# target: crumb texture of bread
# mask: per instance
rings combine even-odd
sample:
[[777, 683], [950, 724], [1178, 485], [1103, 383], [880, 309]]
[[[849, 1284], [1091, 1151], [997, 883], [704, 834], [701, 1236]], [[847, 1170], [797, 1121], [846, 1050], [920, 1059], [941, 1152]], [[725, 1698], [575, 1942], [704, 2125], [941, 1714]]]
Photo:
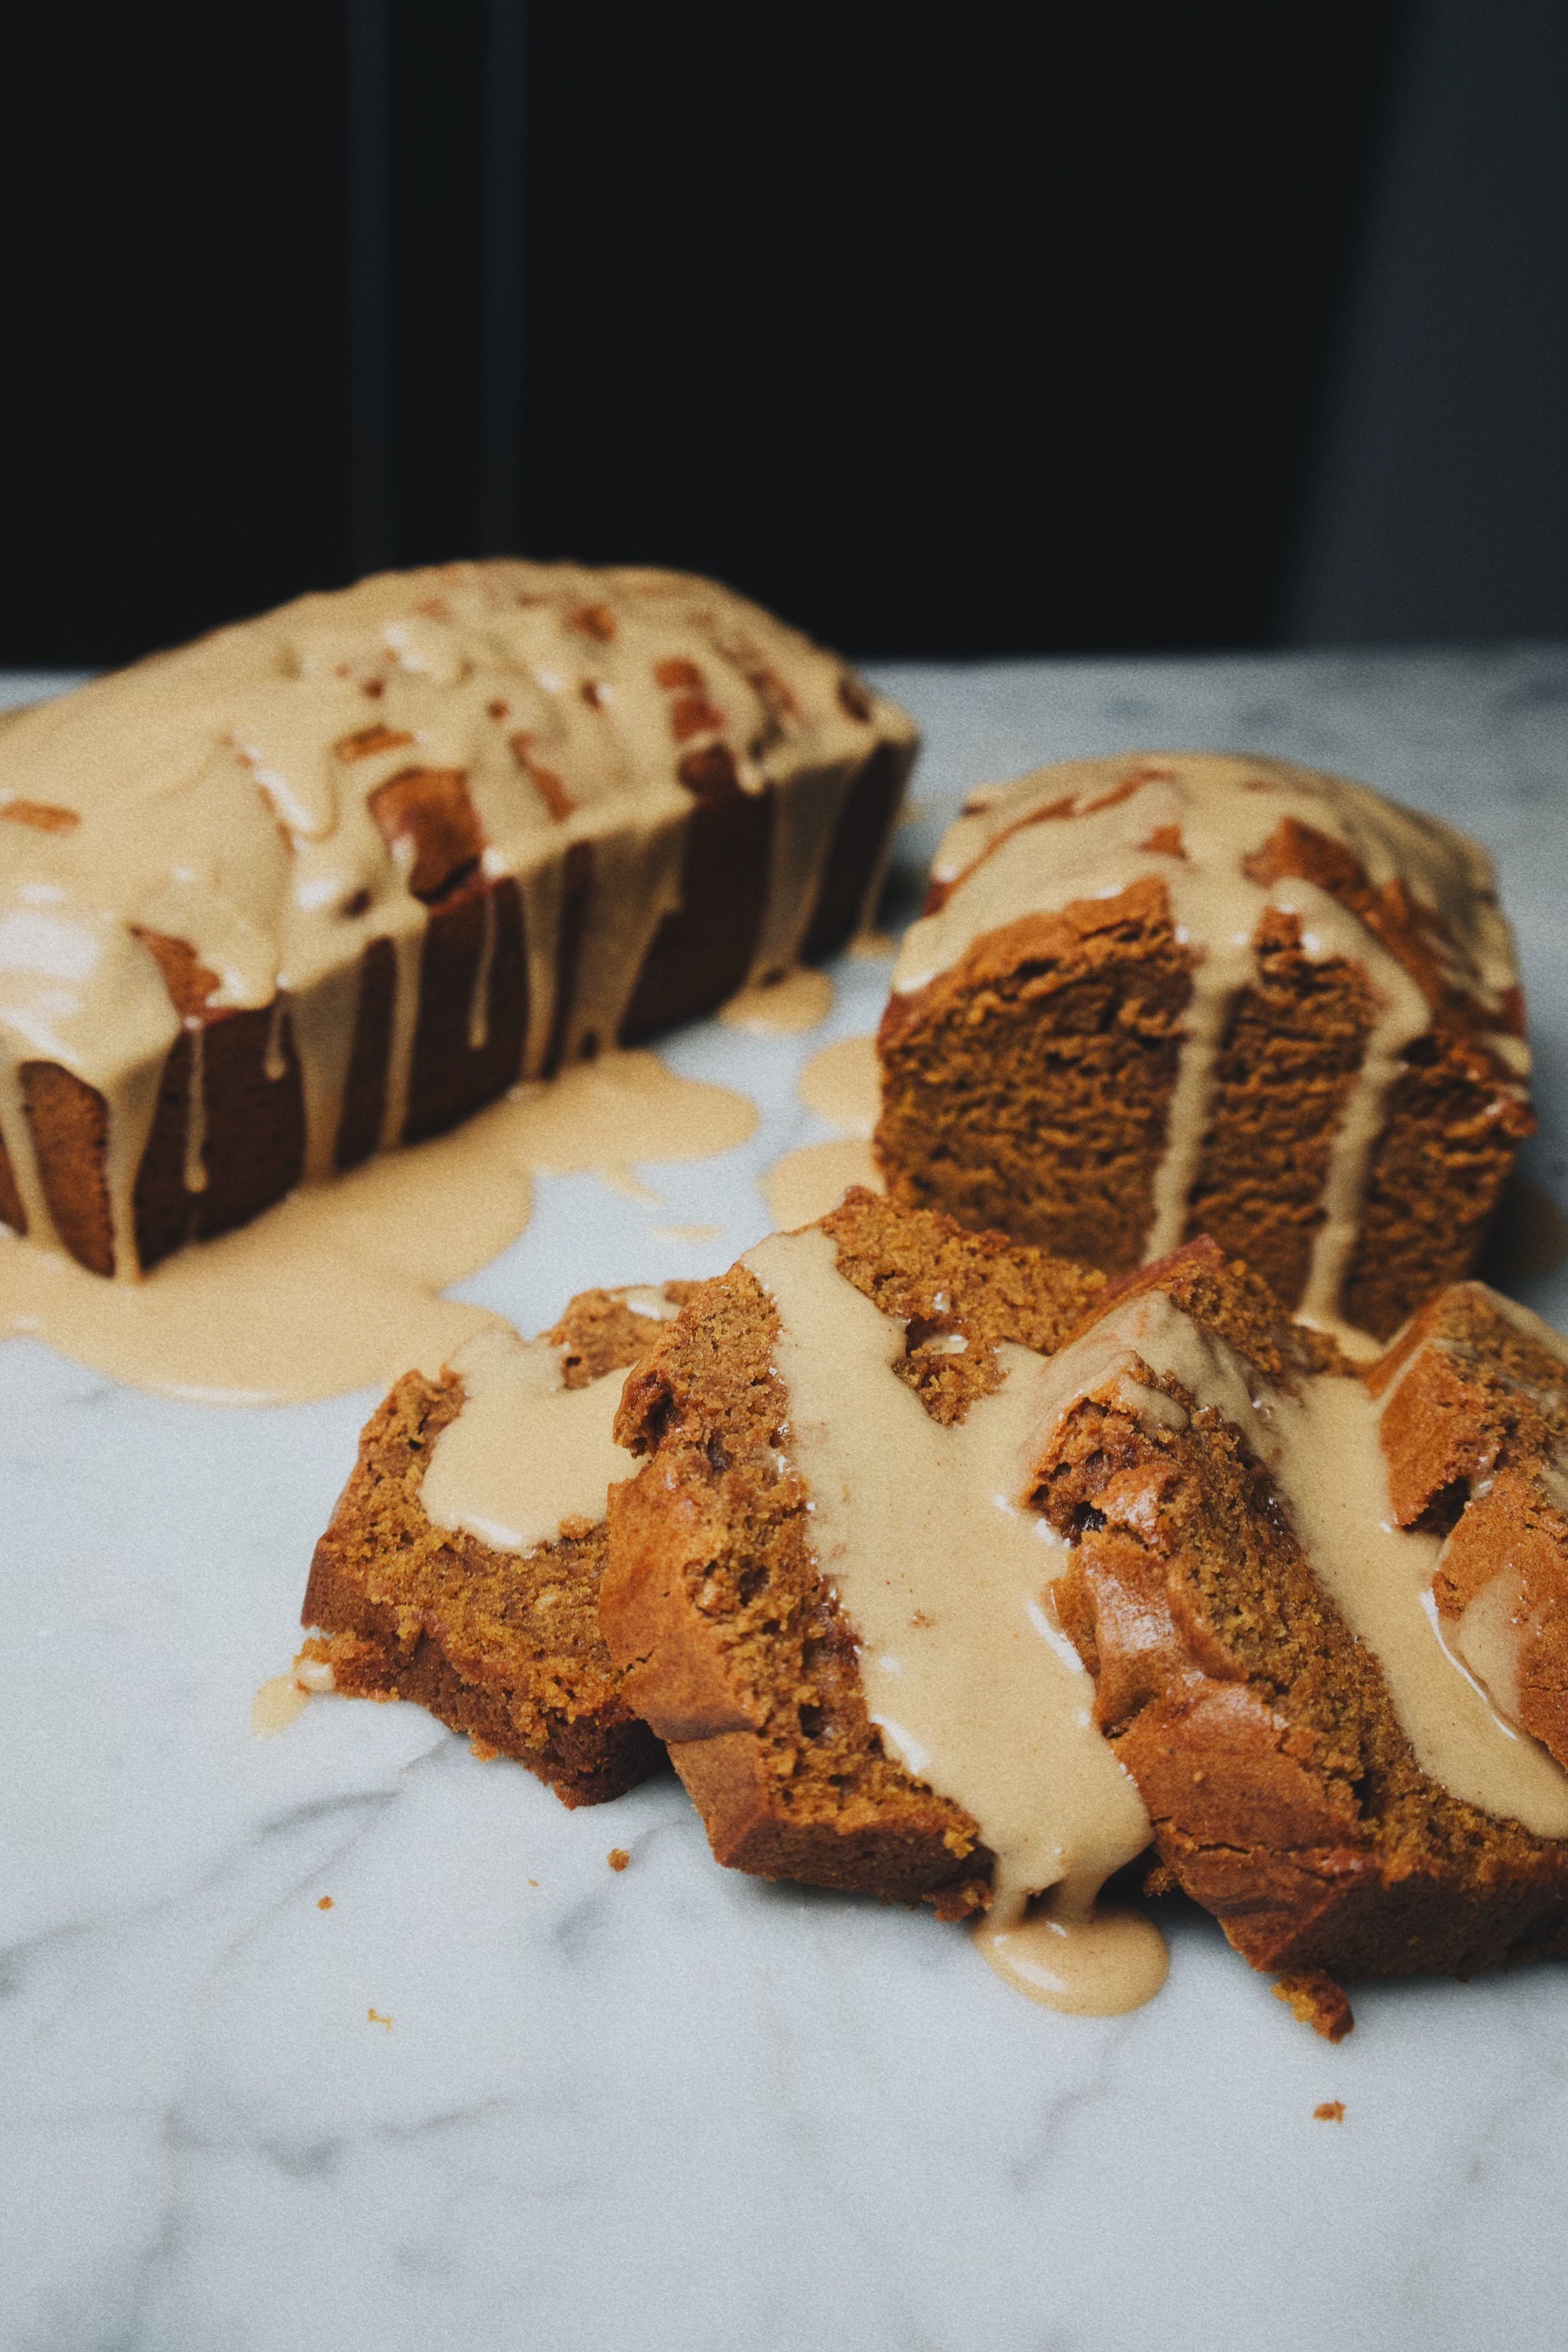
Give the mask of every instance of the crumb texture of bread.
[[12, 1229], [106, 1276], [146, 1270], [185, 1244], [239, 1227], [297, 1186], [453, 1127], [515, 1085], [711, 1010], [737, 989], [837, 952], [872, 908], [918, 740], [912, 722], [831, 653], [721, 584], [672, 572], [496, 559], [383, 574], [284, 606], [16, 714], [0, 750], [0, 913], [47, 904], [49, 918], [22, 919], [0, 1019], [0, 1213]]
[[[1284, 1996], [1315, 2021], [1339, 1979], [1429, 1971], [1466, 1976], [1509, 1961], [1568, 1952], [1568, 1836], [1544, 1835], [1457, 1795], [1421, 1766], [1390, 1691], [1395, 1658], [1355, 1636], [1331, 1589], [1318, 1521], [1258, 1458], [1271, 1427], [1325, 1388], [1363, 1419], [1375, 1454], [1377, 1402], [1354, 1372], [1325, 1363], [1315, 1336], [1295, 1331], [1258, 1282], [1208, 1244], [1193, 1247], [1105, 1295], [1105, 1315], [1057, 1359], [1064, 1408], [1037, 1465], [1037, 1503], [1074, 1549], [1053, 1591], [1062, 1624], [1098, 1681], [1097, 1717], [1142, 1794], [1169, 1878], [1216, 1916], [1233, 1945], [1258, 1968], [1282, 1973]], [[1140, 1324], [1133, 1310], [1152, 1300], [1198, 1337], [1180, 1360], [1229, 1364], [1229, 1383], [1163, 1370], [1159, 1317]], [[1539, 1755], [1532, 1766], [1559, 1817], [1568, 1788]], [[1492, 1726], [1503, 1770], [1518, 1743]], [[1372, 1572], [1374, 1505], [1362, 1543]], [[1417, 1575], [1436, 1544], [1408, 1555]], [[1385, 1546], [1419, 1541], [1384, 1530]]]
[[[988, 1901], [993, 1862], [975, 1820], [891, 1758], [868, 1710], [854, 1633], [812, 1549], [812, 1495], [787, 1454], [791, 1402], [773, 1361], [780, 1340], [776, 1308], [762, 1285], [743, 1265], [701, 1288], [628, 1379], [618, 1425], [623, 1444], [647, 1457], [643, 1470], [612, 1495], [610, 1561], [601, 1591], [601, 1618], [630, 1700], [666, 1738], [721, 1862], [762, 1874], [935, 1904], [943, 1916], [962, 1916]], [[1104, 1278], [933, 1214], [902, 1212], [860, 1190], [824, 1221], [840, 1276], [905, 1330], [897, 1372], [935, 1423], [950, 1428], [999, 1382], [994, 1350], [1000, 1341], [1047, 1350], [1085, 1314]]]
[[1252, 1265], [1291, 1308], [1388, 1338], [1415, 1307], [1473, 1266], [1520, 1139], [1531, 1131], [1521, 992], [1488, 858], [1477, 845], [1355, 784], [1271, 760], [1178, 752], [1069, 763], [976, 795], [939, 850], [925, 918], [908, 933], [879, 1037], [884, 1096], [874, 1147], [891, 1196], [1122, 1271], [1205, 1233]]
[[1394, 1516], [1402, 1526], [1426, 1528], [1445, 1538], [1433, 1591], [1450, 1640], [1503, 1713], [1568, 1767], [1568, 1346], [1552, 1328], [1480, 1283], [1470, 1281], [1443, 1293], [1415, 1318], [1373, 1379], [1384, 1401], [1380, 1423]]
[[[497, 1549], [465, 1530], [434, 1525], [420, 1494], [436, 1443], [463, 1410], [462, 1379], [449, 1370], [438, 1381], [406, 1374], [373, 1415], [361, 1438], [357, 1465], [313, 1559], [301, 1622], [322, 1630], [308, 1650], [331, 1667], [335, 1689], [349, 1695], [414, 1700], [474, 1739], [530, 1767], [569, 1804], [605, 1801], [645, 1779], [663, 1762], [660, 1745], [627, 1703], [599, 1630], [596, 1601], [607, 1548], [604, 1520], [576, 1522], [555, 1539], [523, 1554]], [[647, 1294], [593, 1291], [575, 1297], [542, 1342], [558, 1350], [563, 1386], [579, 1390], [637, 1360], [665, 1325], [634, 1304]], [[673, 1308], [691, 1286], [671, 1283], [664, 1294]]]

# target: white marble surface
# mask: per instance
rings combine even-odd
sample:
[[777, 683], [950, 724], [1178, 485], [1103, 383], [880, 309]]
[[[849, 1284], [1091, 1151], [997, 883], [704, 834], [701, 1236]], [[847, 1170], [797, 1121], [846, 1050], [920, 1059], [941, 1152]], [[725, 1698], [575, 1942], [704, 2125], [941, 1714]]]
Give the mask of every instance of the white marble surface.
[[[120, 1390], [26, 1342], [0, 1346], [0, 1544], [7, 1700], [0, 1717], [0, 2346], [10, 2352], [249, 2352], [637, 2344], [650, 2352], [967, 2352], [967, 2347], [1428, 2347], [1556, 2342], [1568, 2287], [1568, 1981], [1544, 1968], [1493, 1982], [1363, 1990], [1353, 2037], [1335, 2051], [1296, 2024], [1196, 1914], [1175, 1913], [1168, 1990], [1131, 2019], [1074, 2021], [1030, 2008], [934, 1922], [721, 1873], [673, 1782], [571, 1815], [518, 1767], [484, 1763], [417, 1709], [322, 1700], [273, 1741], [248, 1735], [252, 1694], [289, 1659], [309, 1552], [345, 1472], [368, 1395], [273, 1413], [199, 1412]], [[1531, 987], [1544, 1126], [1525, 1157], [1537, 1182], [1568, 1200], [1568, 652], [1052, 665], [885, 673], [929, 729], [908, 867], [965, 784], [1050, 758], [1152, 741], [1234, 744], [1341, 767], [1468, 824], [1497, 849]], [[872, 1025], [887, 966], [845, 965], [832, 1024], [808, 1040], [745, 1041], [709, 1024], [668, 1048], [680, 1068], [749, 1087], [765, 1114], [757, 1141], [720, 1164], [647, 1171], [665, 1205], [643, 1207], [584, 1179], [543, 1182], [533, 1228], [470, 1289], [535, 1328], [581, 1284], [715, 1271], [764, 1229], [755, 1171], [824, 1129], [793, 1100], [794, 1070], [816, 1045]], [[663, 1224], [723, 1221], [723, 1242], [698, 1247], [658, 1237]], [[1523, 1286], [1531, 1302], [1568, 1318], [1563, 1275]]]

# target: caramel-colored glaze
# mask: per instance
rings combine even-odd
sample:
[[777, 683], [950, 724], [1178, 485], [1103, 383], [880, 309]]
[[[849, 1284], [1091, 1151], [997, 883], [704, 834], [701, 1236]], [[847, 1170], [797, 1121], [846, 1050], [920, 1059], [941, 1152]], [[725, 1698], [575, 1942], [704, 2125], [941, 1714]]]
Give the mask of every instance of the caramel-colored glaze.
[[784, 1155], [766, 1173], [763, 1181], [771, 1223], [779, 1232], [792, 1232], [820, 1218], [839, 1203], [847, 1189], [858, 1185], [879, 1192], [884, 1188], [868, 1141], [847, 1137], [805, 1146]]
[[1022, 1503], [1028, 1436], [1038, 1422], [1049, 1360], [1014, 1344], [996, 1349], [1003, 1381], [950, 1425], [936, 1421], [892, 1369], [905, 1352], [906, 1330], [839, 1274], [833, 1239], [817, 1230], [770, 1237], [742, 1261], [772, 1298], [780, 1319], [773, 1362], [790, 1400], [782, 1444], [811, 1491], [813, 1552], [857, 1635], [858, 1672], [870, 1714], [889, 1750], [911, 1774], [972, 1814], [994, 1858], [994, 1897], [982, 1948], [1010, 1979], [1023, 1979], [1028, 1899], [1053, 1886], [1068, 1890], [1055, 1915], [1059, 1969], [1037, 1968], [1027, 1990], [1051, 2006], [1115, 2010], [1148, 1999], [1164, 1972], [1150, 1968], [1152, 1927], [1092, 1911], [1098, 1887], [1148, 1844], [1149, 1822], [1134, 1786], [1093, 1722], [1094, 1684], [1042, 1602], [1058, 1539]]
[[632, 1161], [711, 1157], [743, 1141], [757, 1123], [754, 1105], [733, 1091], [678, 1077], [651, 1052], [638, 1050], [577, 1066], [552, 1082], [522, 1087], [449, 1135], [374, 1160], [330, 1183], [305, 1187], [238, 1232], [183, 1250], [136, 1284], [104, 1283], [63, 1255], [0, 1234], [0, 1331], [37, 1335], [69, 1355], [132, 1385], [205, 1403], [288, 1402], [338, 1393], [419, 1369], [431, 1375], [476, 1331], [498, 1318], [438, 1294], [499, 1255], [528, 1224], [534, 1171], [592, 1171], [622, 1188], [636, 1184]]
[[[684, 574], [495, 561], [387, 575], [298, 602], [16, 715], [1, 736], [0, 921], [0, 1114], [8, 1203], [34, 1243], [68, 1242], [46, 1179], [26, 1073], [51, 1066], [95, 1108], [102, 1189], [99, 1272], [136, 1275], [135, 1198], [166, 1070], [190, 1034], [184, 1193], [204, 1190], [201, 1034], [214, 1018], [270, 1007], [265, 1074], [299, 1093], [305, 1173], [319, 1180], [365, 1149], [405, 1141], [426, 996], [422, 963], [443, 922], [472, 900], [472, 992], [454, 1044], [477, 1055], [490, 1045], [492, 971], [509, 956], [508, 1002], [528, 1008], [513, 1068], [529, 1077], [604, 1049], [658, 1013], [649, 958], [680, 904], [694, 816], [721, 803], [754, 810], [760, 880], [750, 979], [778, 980], [806, 952], [831, 846], [857, 778], [880, 743], [908, 760], [914, 730], [833, 656], [733, 593]], [[357, 1017], [374, 1005], [378, 1043], [374, 1096], [349, 1112]], [[421, 1114], [426, 1133], [449, 1116], [441, 1101]]]
[[1134, 1292], [1051, 1361], [1044, 1384], [1041, 1442], [1079, 1399], [1111, 1393], [1134, 1416], [1169, 1427], [1185, 1427], [1188, 1409], [1150, 1377], [1175, 1381], [1198, 1408], [1215, 1411], [1236, 1428], [1269, 1473], [1316, 1576], [1355, 1637], [1378, 1660], [1394, 1709], [1422, 1769], [1451, 1794], [1498, 1818], [1515, 1820], [1539, 1837], [1568, 1838], [1568, 1776], [1537, 1742], [1521, 1734], [1443, 1639], [1431, 1591], [1443, 1545], [1438, 1537], [1395, 1525], [1378, 1423], [1384, 1404], [1360, 1378], [1345, 1371], [1302, 1375], [1294, 1390], [1266, 1381], [1239, 1352], [1156, 1289]]
[[814, 1054], [798, 1075], [796, 1087], [802, 1103], [840, 1131], [840, 1139], [802, 1147], [781, 1157], [762, 1180], [774, 1229], [790, 1232], [829, 1213], [852, 1185], [881, 1192], [885, 1186], [868, 1144], [879, 1109], [879, 1082], [874, 1038], [867, 1036], [837, 1041]]
[[879, 1077], [874, 1036], [843, 1039], [821, 1049], [808, 1060], [797, 1077], [797, 1092], [803, 1103], [844, 1135], [869, 1138], [875, 1127], [879, 1106]]
[[832, 1010], [834, 996], [832, 982], [824, 972], [802, 966], [774, 982], [750, 985], [721, 1007], [718, 1017], [723, 1025], [754, 1034], [800, 1034], [819, 1026]]
[[1121, 2015], [1144, 2004], [1163, 1988], [1169, 1968], [1169, 1954], [1160, 1928], [1146, 1915], [1097, 1904], [1093, 1889], [1081, 1890], [1069, 1882], [1056, 1889], [1019, 1922], [987, 1915], [973, 1932], [983, 1958], [1009, 1986], [1044, 2007], [1077, 2015]]
[[[978, 941], [1026, 916], [1058, 911], [1078, 901], [1112, 898], [1139, 882], [1161, 884], [1179, 942], [1193, 955], [1192, 986], [1142, 1255], [1152, 1263], [1182, 1241], [1208, 1127], [1217, 1066], [1232, 1007], [1255, 977], [1258, 929], [1271, 910], [1293, 917], [1307, 957], [1358, 963], [1372, 984], [1376, 1011], [1329, 1156], [1306, 1284], [1298, 1309], [1303, 1319], [1334, 1329], [1374, 1149], [1405, 1050], [1430, 1026], [1435, 999], [1449, 992], [1472, 1002], [1504, 1089], [1522, 1097], [1530, 1059], [1517, 1025], [1517, 975], [1509, 929], [1496, 904], [1492, 863], [1478, 844], [1436, 820], [1405, 809], [1359, 784], [1274, 759], [1163, 751], [1068, 763], [974, 793], [942, 844], [932, 871], [932, 909], [906, 933], [893, 979], [894, 997], [911, 998], [961, 962]], [[1269, 845], [1293, 827], [1346, 851], [1365, 884], [1412, 908], [1420, 954], [1400, 957], [1344, 898], [1293, 872], [1277, 872]]]
[[269, 1677], [257, 1691], [250, 1712], [250, 1728], [253, 1738], [269, 1738], [277, 1736], [300, 1716], [309, 1704], [310, 1693], [300, 1684], [292, 1671]]
[[525, 1341], [503, 1326], [478, 1332], [450, 1360], [463, 1384], [463, 1408], [437, 1436], [420, 1489], [420, 1501], [434, 1525], [468, 1532], [496, 1550], [525, 1553], [558, 1538], [567, 1522], [592, 1524], [603, 1518], [608, 1487], [631, 1474], [636, 1465], [613, 1441], [613, 1426], [625, 1379], [624, 1367], [576, 1389], [564, 1386], [561, 1349], [542, 1340]]

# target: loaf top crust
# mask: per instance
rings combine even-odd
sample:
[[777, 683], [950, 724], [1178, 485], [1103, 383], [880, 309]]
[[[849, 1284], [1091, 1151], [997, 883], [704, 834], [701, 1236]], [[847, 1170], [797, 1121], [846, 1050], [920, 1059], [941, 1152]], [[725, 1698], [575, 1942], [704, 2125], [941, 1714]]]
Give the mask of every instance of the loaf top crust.
[[1178, 925], [1194, 947], [1222, 960], [1247, 950], [1266, 907], [1295, 915], [1320, 954], [1362, 950], [1373, 982], [1396, 991], [1403, 972], [1431, 1006], [1458, 995], [1483, 1010], [1485, 1030], [1504, 1038], [1500, 1056], [1518, 1078], [1528, 1072], [1511, 935], [1497, 904], [1494, 866], [1484, 847], [1459, 831], [1357, 782], [1277, 759], [1248, 754], [1142, 751], [1057, 765], [974, 792], [937, 850], [925, 917], [907, 933], [893, 982], [896, 996], [911, 997], [964, 962], [978, 942], [1021, 920], [1153, 881], [1163, 886]]
[[865, 759], [879, 740], [913, 741], [913, 726], [840, 661], [735, 593], [697, 577], [632, 566], [602, 570], [507, 559], [379, 575], [225, 629], [20, 714], [0, 732], [0, 1034], [11, 1059], [48, 1058], [106, 1093], [122, 1073], [157, 1062], [185, 1019], [219, 1007], [265, 1005], [349, 966], [369, 940], [418, 935], [430, 903], [471, 874], [550, 877], [571, 841], [616, 836], [635, 864], [638, 844], [706, 798]]

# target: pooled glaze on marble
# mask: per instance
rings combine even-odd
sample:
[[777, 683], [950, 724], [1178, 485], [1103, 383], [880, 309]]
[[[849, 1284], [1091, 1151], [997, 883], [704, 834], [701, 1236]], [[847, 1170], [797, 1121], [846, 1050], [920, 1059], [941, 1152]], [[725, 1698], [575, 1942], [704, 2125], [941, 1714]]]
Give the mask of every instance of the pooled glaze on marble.
[[206, 1404], [261, 1404], [331, 1396], [417, 1368], [434, 1377], [447, 1356], [492, 1318], [440, 1295], [504, 1251], [528, 1225], [539, 1171], [588, 1171], [617, 1192], [658, 1204], [633, 1171], [634, 1160], [678, 1162], [724, 1153], [744, 1141], [757, 1122], [753, 1102], [737, 1091], [681, 1077], [645, 1048], [608, 1055], [515, 1090], [447, 1135], [377, 1159], [327, 1183], [304, 1187], [234, 1233], [183, 1249], [135, 1284], [104, 1282], [58, 1251], [41, 1249], [0, 1230], [0, 1336], [37, 1335], [79, 1360], [141, 1388]]

